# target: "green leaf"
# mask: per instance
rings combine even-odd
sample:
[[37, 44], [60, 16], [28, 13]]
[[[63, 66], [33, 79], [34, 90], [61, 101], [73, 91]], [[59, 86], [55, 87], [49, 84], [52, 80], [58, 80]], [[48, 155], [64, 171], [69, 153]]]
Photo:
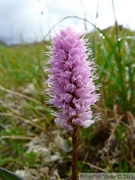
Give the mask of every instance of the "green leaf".
[[3, 180], [22, 180], [24, 179], [19, 176], [3, 168], [0, 168], [0, 176], [2, 179]]

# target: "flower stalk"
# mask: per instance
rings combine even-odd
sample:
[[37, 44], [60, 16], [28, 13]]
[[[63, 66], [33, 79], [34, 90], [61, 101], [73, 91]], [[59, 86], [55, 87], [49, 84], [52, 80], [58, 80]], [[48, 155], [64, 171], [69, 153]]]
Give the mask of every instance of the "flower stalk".
[[78, 155], [77, 151], [78, 145], [78, 127], [76, 126], [73, 127], [72, 140], [72, 145], [73, 149], [72, 154], [72, 180], [77, 180], [77, 163]]
[[72, 144], [73, 148], [72, 155], [73, 159], [72, 160], [72, 180], [77, 180], [77, 157], [78, 135], [78, 128], [81, 127], [86, 128], [90, 126], [94, 123], [92, 111], [91, 106], [95, 104], [99, 97], [95, 92], [96, 88], [94, 82], [94, 74], [95, 68], [93, 68], [93, 61], [88, 60], [88, 56], [87, 49], [85, 45], [85, 41], [84, 40], [79, 33], [75, 32], [72, 28], [68, 27], [68, 28], [63, 29], [57, 34], [53, 38], [52, 47], [50, 51], [51, 56], [49, 60], [50, 66], [49, 73], [50, 71], [50, 76], [48, 81], [49, 87], [51, 91], [51, 96], [50, 103], [54, 105], [57, 109], [55, 122], [63, 128], [68, 131], [72, 131]]

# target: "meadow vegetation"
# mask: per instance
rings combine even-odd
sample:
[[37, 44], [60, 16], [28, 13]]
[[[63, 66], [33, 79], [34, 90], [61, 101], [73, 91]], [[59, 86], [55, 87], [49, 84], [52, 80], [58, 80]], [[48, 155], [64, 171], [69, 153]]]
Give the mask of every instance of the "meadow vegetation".
[[[31, 175], [31, 180], [37, 180], [50, 179], [51, 176], [57, 179], [69, 177], [71, 174], [71, 134], [55, 126], [53, 121], [54, 117], [51, 113], [52, 107], [45, 103], [48, 99], [48, 95], [44, 91], [47, 85], [42, 83], [49, 76], [43, 72], [43, 65], [47, 63], [46, 46], [51, 42], [44, 42], [27, 45], [20, 45], [12, 47], [0, 45], [0, 136], [0, 166], [15, 172], [22, 170], [29, 173], [29, 178]], [[95, 59], [98, 79], [96, 80], [96, 84], [100, 84], [101, 99], [93, 109], [95, 113], [100, 113], [101, 119], [87, 129], [80, 129], [79, 133], [78, 168], [79, 172], [135, 172], [135, 32], [120, 26], [116, 27], [114, 26], [104, 30], [96, 29], [84, 37], [88, 40], [88, 47], [92, 49], [93, 53], [91, 57]]]

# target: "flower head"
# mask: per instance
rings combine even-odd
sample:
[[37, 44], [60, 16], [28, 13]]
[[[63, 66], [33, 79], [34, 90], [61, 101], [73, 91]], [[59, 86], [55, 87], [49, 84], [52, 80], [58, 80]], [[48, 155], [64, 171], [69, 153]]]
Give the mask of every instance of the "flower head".
[[53, 38], [53, 46], [51, 50], [50, 69], [49, 86], [50, 84], [51, 93], [53, 97], [50, 101], [50, 103], [55, 105], [58, 108], [57, 117], [54, 121], [64, 128], [68, 130], [72, 130], [73, 126], [77, 126], [88, 127], [94, 122], [92, 119], [92, 113], [91, 106], [97, 101], [98, 97], [95, 93], [95, 86], [93, 82], [93, 68], [88, 60], [88, 56], [86, 52], [86, 48], [84, 39], [82, 38], [80, 34], [75, 32], [72, 28], [69, 27], [64, 29], [60, 30], [59, 34], [56, 34]]

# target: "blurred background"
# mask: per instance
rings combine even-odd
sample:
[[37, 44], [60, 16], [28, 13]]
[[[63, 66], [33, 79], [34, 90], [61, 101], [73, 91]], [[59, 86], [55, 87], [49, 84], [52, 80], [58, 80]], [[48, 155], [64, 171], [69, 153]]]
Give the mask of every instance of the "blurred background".
[[[1, 26], [0, 31], [0, 40], [4, 42], [9, 45], [20, 43], [28, 43], [38, 41], [42, 41], [46, 36], [52, 27], [65, 17], [70, 16], [77, 16], [83, 18], [85, 18], [98, 27], [104, 29], [110, 26], [114, 25], [115, 22], [113, 9], [111, 0], [94, 0], [96, 1], [88, 0], [73, 0], [75, 1], [69, 0], [68, 1], [62, 0], [58, 0], [54, 2], [53, 0], [19, 0], [21, 1], [13, 0], [6, 1], [4, 0], [0, 0], [0, 22]], [[135, 11], [135, 4], [134, 0], [124, 0], [126, 1], [118, 0], [114, 0], [114, 4], [116, 19], [117, 17], [118, 24], [122, 25], [133, 30], [135, 29], [134, 21]], [[62, 26], [66, 26], [68, 25], [75, 26], [77, 30], [85, 33], [93, 30], [93, 26], [83, 21], [78, 19], [71, 18], [63, 21], [57, 26], [56, 26], [55, 30]]]
[[78, 172], [135, 172], [135, 25], [134, 21], [135, 13], [135, 0], [129, 0], [69, 0], [18, 0], [0, 0], [0, 166], [18, 174], [26, 180], [51, 180], [70, 179], [71, 175], [72, 156], [71, 133], [64, 130], [54, 124], [54, 117], [51, 110], [57, 110], [46, 102], [50, 99], [46, 93], [47, 85], [48, 73], [43, 71], [43, 67], [48, 69], [48, 48], [51, 44], [51, 37], [62, 28], [67, 26], [71, 26], [88, 40], [87, 48], [93, 51], [88, 60], [94, 59], [97, 70], [96, 74], [98, 78], [95, 83], [100, 85], [101, 98], [93, 108], [94, 114], [100, 114], [101, 120], [97, 121], [90, 128], [79, 130], [78, 159]]

